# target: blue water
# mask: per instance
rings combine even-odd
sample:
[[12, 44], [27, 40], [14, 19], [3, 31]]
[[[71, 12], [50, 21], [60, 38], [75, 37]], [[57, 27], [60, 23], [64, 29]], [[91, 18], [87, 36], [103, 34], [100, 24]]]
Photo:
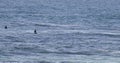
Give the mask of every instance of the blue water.
[[[57, 63], [120, 63], [120, 0], [0, 0], [0, 62], [6, 62], [6, 61], [14, 63], [16, 62], [27, 63]], [[4, 26], [8, 25], [8, 29], [4, 29]], [[33, 34], [35, 29], [37, 30], [37, 34]]]

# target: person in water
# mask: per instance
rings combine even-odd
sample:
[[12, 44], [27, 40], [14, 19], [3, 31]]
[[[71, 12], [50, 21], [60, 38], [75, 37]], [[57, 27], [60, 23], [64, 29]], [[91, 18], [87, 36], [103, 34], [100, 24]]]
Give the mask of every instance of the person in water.
[[34, 34], [37, 34], [36, 28], [34, 31]]
[[3, 28], [7, 29], [9, 27], [6, 26]]

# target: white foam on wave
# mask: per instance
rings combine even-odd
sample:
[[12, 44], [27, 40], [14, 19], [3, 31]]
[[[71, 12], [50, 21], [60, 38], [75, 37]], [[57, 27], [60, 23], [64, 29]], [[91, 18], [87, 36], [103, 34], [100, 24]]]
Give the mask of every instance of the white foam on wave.
[[[63, 30], [65, 29], [61, 30], [38, 30], [40, 29], [37, 30], [38, 34], [44, 33], [53, 34], [57, 34], [61, 33], [59, 34], [72, 33], [77, 33], [90, 34], [102, 34], [105, 35], [103, 34], [108, 35], [118, 35], [116, 36], [120, 35], [120, 32], [119, 31], [115, 31], [103, 30]], [[22, 30], [18, 29], [20, 30], [17, 29], [15, 30], [1, 30], [0, 33], [5, 34], [12, 34], [10, 33], [14, 34], [18, 34], [29, 33], [34, 33], [34, 30], [29, 29], [27, 30]]]
[[91, 34], [101, 34], [114, 35], [120, 35], [120, 33], [115, 31], [115, 32], [108, 31], [96, 30], [44, 30], [46, 31], [42, 31], [40, 32], [47, 33], [64, 33], [62, 34], [69, 33], [78, 33]]
[[[58, 63], [64, 62], [79, 63], [119, 63], [120, 62], [120, 58], [116, 57], [104, 56], [93, 56], [79, 55], [70, 55], [68, 56], [64, 55], [66, 56], [62, 55], [61, 56], [59, 55], [44, 54], [40, 54], [42, 55], [32, 56], [23, 56], [17, 55], [10, 57], [5, 58], [5, 57], [1, 60], [4, 61], [18, 61], [22, 63], [23, 62], [28, 61], [32, 61], [30, 62], [35, 61], [43, 61], [50, 62], [53, 63], [51, 62]], [[8, 59], [9, 58], [11, 59]]]

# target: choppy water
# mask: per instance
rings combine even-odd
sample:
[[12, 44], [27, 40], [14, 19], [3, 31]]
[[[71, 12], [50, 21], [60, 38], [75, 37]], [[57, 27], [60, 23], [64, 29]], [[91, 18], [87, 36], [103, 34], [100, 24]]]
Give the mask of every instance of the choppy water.
[[[25, 63], [120, 63], [120, 0], [0, 0], [0, 61], [2, 62], [6, 61], [14, 63], [18, 61], [18, 62]], [[36, 29], [38, 34], [33, 33], [34, 29]], [[4, 26], [8, 25], [8, 29], [4, 29]]]

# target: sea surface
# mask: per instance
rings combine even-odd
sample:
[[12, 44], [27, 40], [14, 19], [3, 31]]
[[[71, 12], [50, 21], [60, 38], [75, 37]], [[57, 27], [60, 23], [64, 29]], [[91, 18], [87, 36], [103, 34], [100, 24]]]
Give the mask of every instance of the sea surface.
[[[9, 63], [61, 63], [120, 63], [120, 0], [0, 0], [0, 63], [4, 62]], [[37, 34], [34, 34], [34, 33], [35, 28], [37, 32]], [[7, 26], [8, 28], [6, 29], [3, 27]]]

